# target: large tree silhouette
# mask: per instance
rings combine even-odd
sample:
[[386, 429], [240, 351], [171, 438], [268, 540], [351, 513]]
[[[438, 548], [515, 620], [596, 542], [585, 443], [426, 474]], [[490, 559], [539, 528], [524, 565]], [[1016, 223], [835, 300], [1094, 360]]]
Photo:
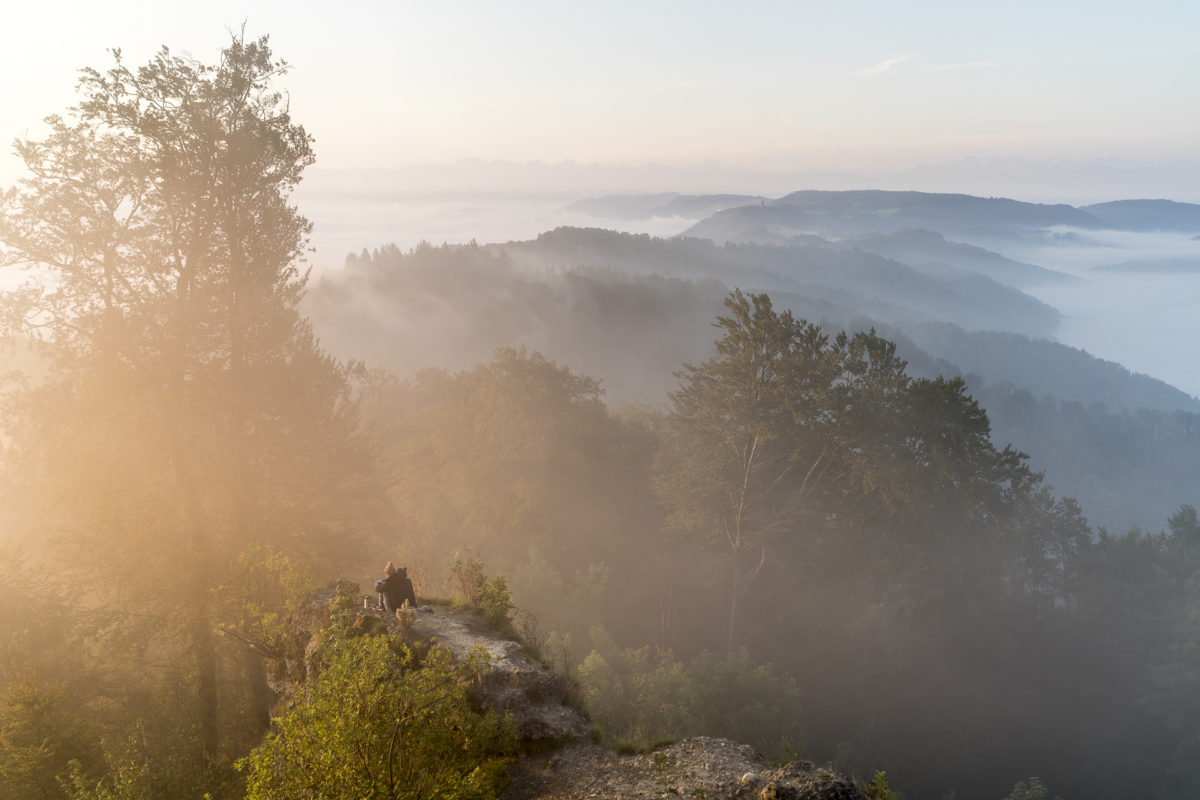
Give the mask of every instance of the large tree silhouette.
[[807, 501], [833, 462], [835, 446], [829, 416], [824, 413], [838, 368], [834, 346], [818, 327], [774, 310], [767, 295], [747, 295], [738, 290], [724, 301], [731, 314], [716, 321], [724, 336], [716, 343], [717, 356], [699, 365], [686, 364], [679, 374], [681, 385], [671, 396], [672, 406], [656, 478], [657, 489], [670, 510], [673, 527], [703, 534], [726, 548], [730, 556], [730, 585], [727, 643], [730, 652], [739, 645], [739, 605], [747, 587], [766, 561], [769, 543], [796, 525], [799, 518], [814, 511]]
[[305, 168], [313, 162], [312, 139], [290, 116], [287, 97], [273, 87], [288, 66], [272, 56], [265, 37], [251, 42], [236, 34], [212, 66], [162, 50], [144, 67], [129, 69], [116, 50], [110, 70], [82, 70], [78, 104], [65, 116], [48, 117], [49, 136], [15, 143], [29, 176], [4, 194], [0, 227], [4, 265], [29, 270], [29, 282], [4, 300], [8, 334], [34, 337], [50, 369], [41, 385], [8, 395], [12, 456], [30, 501], [40, 504], [47, 533], [76, 546], [96, 601], [119, 601], [125, 608], [157, 598], [171, 620], [167, 630], [186, 631], [183, 660], [193, 663], [198, 741], [207, 761], [220, 755], [218, 680], [210, 598], [221, 565], [250, 539], [310, 549], [346, 544], [314, 533], [364, 528], [348, 517], [345, 491], [369, 493], [368, 482], [353, 482], [369, 468], [368, 452], [357, 444], [344, 369], [320, 350], [298, 305], [307, 276], [302, 267], [311, 225], [288, 201]]

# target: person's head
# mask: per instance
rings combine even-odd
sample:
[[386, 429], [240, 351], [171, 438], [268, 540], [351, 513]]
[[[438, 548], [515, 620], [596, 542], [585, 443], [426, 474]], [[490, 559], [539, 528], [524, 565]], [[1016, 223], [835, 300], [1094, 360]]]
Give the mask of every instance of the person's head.
[[385, 570], [385, 576], [390, 577], [396, 573], [397, 569], [391, 561], [388, 561]]
[[398, 569], [398, 571], [401, 577], [407, 577], [407, 566], [403, 566]]

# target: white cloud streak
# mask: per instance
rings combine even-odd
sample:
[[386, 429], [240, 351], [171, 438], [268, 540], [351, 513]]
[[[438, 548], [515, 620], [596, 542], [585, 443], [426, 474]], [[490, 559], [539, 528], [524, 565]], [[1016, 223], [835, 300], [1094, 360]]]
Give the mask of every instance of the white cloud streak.
[[906, 55], [902, 55], [882, 61], [873, 66], [858, 70], [854, 74], [861, 75], [875, 75], [887, 72], [898, 65], [910, 60], [912, 56]]

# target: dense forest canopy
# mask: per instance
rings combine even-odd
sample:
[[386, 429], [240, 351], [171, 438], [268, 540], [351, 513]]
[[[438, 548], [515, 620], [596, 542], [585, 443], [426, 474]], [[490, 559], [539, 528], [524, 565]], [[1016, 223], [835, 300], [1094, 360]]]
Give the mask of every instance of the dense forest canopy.
[[[887, 306], [844, 287], [807, 296], [795, 275], [771, 292], [729, 289], [704, 272], [630, 278], [602, 269], [565, 272], [544, 283], [510, 271], [510, 258], [652, 248], [660, 265], [722, 263], [756, 276], [755, 257], [791, 264], [797, 253], [562, 230], [512, 248], [427, 248], [359, 257], [350, 281], [321, 288], [311, 308], [327, 314], [362, 282], [389, 303], [418, 277], [450, 285], [439, 299], [508, 290], [514, 306], [475, 324], [491, 305], [454, 306], [467, 363], [382, 364], [345, 363], [324, 352], [301, 308], [308, 223], [289, 200], [314, 152], [276, 85], [287, 69], [261, 40], [235, 36], [214, 66], [162, 51], [143, 67], [83, 71], [78, 107], [51, 121], [47, 138], [18, 143], [29, 177], [3, 195], [0, 231], [5, 266], [30, 266], [31, 283], [4, 296], [4, 334], [38, 352], [41, 375], [11, 375], [3, 385], [3, 546], [0, 563], [0, 795], [25, 799], [289, 798], [319, 786], [323, 796], [494, 796], [513, 744], [503, 722], [472, 709], [462, 689], [485, 664], [452, 662], [442, 650], [401, 651], [350, 630], [351, 587], [341, 585], [314, 659], [320, 677], [284, 700], [265, 681], [315, 586], [340, 576], [366, 582], [388, 558], [407, 561], [423, 598], [444, 592], [447, 563], [487, 565], [504, 612], [511, 594], [586, 703], [600, 736], [638, 746], [689, 734], [737, 736], [770, 753], [826, 760], [865, 779], [882, 767], [908, 797], [1015, 797], [1049, 786], [1064, 797], [1194, 798], [1199, 789], [1196, 657], [1200, 526], [1194, 506], [1178, 503], [1158, 533], [1095, 531], [1077, 501], [1059, 496], [1019, 450], [995, 444], [985, 397], [1009, 426], [1030, 420], [1072, 444], [1077, 428], [1104, 427], [1108, 412], [991, 388], [982, 392], [927, 353], [916, 370], [882, 330], [827, 321]], [[548, 343], [574, 319], [579, 340], [622, 333], [600, 312], [612, 305], [675, 340], [637, 367], [669, 390], [659, 405], [608, 404], [599, 378], [520, 344], [529, 328], [561, 314]], [[1116, 438], [1194, 438], [1190, 413], [1127, 414]], [[941, 296], [1006, 298], [1040, 326], [1048, 313], [1016, 292], [959, 275], [941, 285]], [[867, 276], [887, 261], [838, 252], [835, 263]], [[912, 269], [888, 276], [914, 292], [934, 279]], [[378, 751], [411, 773], [378, 770]], [[1177, 464], [1195, 463], [1180, 443]]]
[[[324, 345], [342, 358], [360, 358], [410, 376], [431, 363], [456, 371], [488, 359], [498, 343], [526, 347], [602, 381], [608, 401], [617, 407], [631, 400], [660, 404], [677, 385], [674, 373], [682, 362], [700, 362], [712, 355], [712, 319], [721, 314], [731, 278], [743, 278], [760, 292], [759, 273], [727, 273], [731, 251], [706, 244], [598, 231], [558, 230], [530, 242], [488, 246], [419, 246], [406, 253], [391, 245], [350, 256], [343, 272], [325, 275], [310, 288], [304, 304]], [[993, 418], [993, 443], [1023, 450], [1061, 493], [1078, 499], [1092, 524], [1119, 533], [1135, 525], [1151, 530], [1193, 496], [1192, 465], [1200, 462], [1198, 443], [1190, 434], [1200, 403], [1174, 387], [1064, 345], [1011, 332], [967, 330], [948, 322], [888, 323], [896, 314], [879, 314], [880, 303], [793, 286], [768, 292], [776, 306], [832, 331], [876, 332], [894, 342], [912, 377], [962, 377]], [[761, 247], [736, 250], [749, 258], [766, 251], [777, 264], [808, 257], [803, 253]], [[1030, 402], [1011, 402], [1027, 394]]]

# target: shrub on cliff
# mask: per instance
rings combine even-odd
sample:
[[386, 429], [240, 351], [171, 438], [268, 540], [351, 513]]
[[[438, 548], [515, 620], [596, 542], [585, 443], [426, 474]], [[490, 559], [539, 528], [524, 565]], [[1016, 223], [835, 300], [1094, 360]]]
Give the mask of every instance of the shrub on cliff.
[[491, 712], [478, 712], [468, 700], [467, 690], [487, 669], [487, 656], [481, 651], [458, 663], [447, 648], [434, 646], [422, 655], [383, 636], [336, 636], [326, 643], [325, 665], [278, 719], [275, 731], [239, 765], [247, 775], [247, 800], [265, 800], [317, 796], [331, 799], [372, 797], [402, 800], [409, 798], [467, 798], [485, 800], [495, 797], [516, 738], [510, 723]]

